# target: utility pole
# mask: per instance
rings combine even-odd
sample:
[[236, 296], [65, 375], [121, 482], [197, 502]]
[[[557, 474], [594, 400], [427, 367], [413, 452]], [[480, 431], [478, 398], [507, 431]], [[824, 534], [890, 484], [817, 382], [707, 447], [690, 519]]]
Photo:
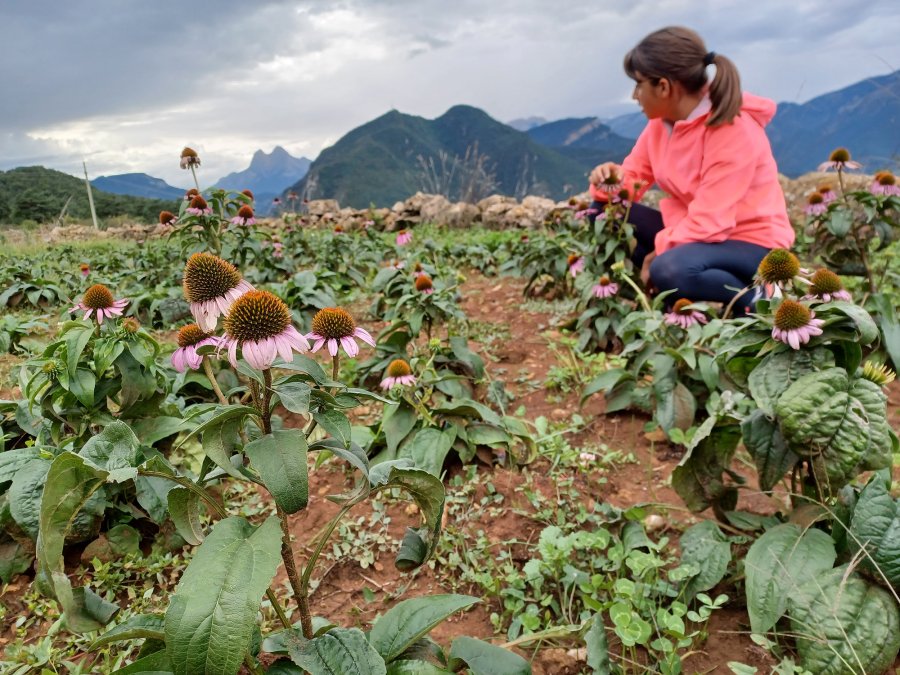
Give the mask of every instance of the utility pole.
[[93, 199], [91, 186], [88, 177], [86, 166], [86, 163], [83, 159], [83, 164], [86, 186], [89, 202], [93, 225], [95, 229], [99, 230], [99, 226], [97, 216]]

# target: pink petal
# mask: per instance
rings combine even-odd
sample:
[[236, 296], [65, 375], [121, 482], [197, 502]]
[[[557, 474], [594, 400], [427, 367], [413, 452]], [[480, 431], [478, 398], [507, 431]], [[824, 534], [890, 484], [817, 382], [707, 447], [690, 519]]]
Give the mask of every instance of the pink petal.
[[327, 340], [327, 347], [330, 354], [333, 358], [337, 355], [339, 347], [338, 346], [338, 341], [332, 338]]
[[340, 338], [340, 342], [348, 356], [354, 357], [359, 353], [359, 348], [355, 341], [352, 337], [347, 336]]
[[362, 328], [357, 327], [352, 335], [362, 340], [374, 348], [377, 345], [374, 339], [368, 331]]

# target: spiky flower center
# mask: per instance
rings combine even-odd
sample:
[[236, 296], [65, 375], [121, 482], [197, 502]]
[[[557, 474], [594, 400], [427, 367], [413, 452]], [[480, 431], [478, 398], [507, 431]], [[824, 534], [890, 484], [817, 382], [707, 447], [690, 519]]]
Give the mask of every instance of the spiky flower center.
[[49, 361], [44, 363], [41, 369], [43, 373], [51, 377], [55, 377], [60, 371], [60, 366], [54, 361]]
[[630, 198], [630, 194], [628, 190], [623, 188], [617, 192], [617, 198], [623, 201], [628, 201]]
[[694, 303], [688, 299], [683, 298], [676, 301], [673, 306], [673, 312], [682, 315], [690, 315], [694, 310], [689, 307]]
[[177, 342], [180, 348], [193, 346], [212, 336], [204, 331], [196, 324], [189, 324], [179, 329], [177, 337]]
[[200, 194], [194, 196], [191, 200], [190, 204], [190, 208], [203, 210], [209, 207], [206, 201]]
[[83, 304], [90, 309], [96, 310], [109, 308], [113, 306], [114, 302], [114, 298], [111, 292], [105, 285], [100, 284], [96, 284], [87, 289], [83, 297]]
[[811, 319], [811, 312], [807, 307], [800, 303], [789, 299], [785, 299], [778, 308], [775, 314], [775, 326], [780, 329], [786, 331], [798, 329], [808, 325]]
[[413, 268], [415, 272], [422, 272], [423, 268], [420, 262], [416, 262], [414, 265], [414, 268]]
[[177, 218], [172, 212], [164, 210], [160, 212], [159, 217], [159, 222], [164, 225], [172, 222]]
[[567, 259], [567, 266], [571, 266], [576, 262], [578, 261], [581, 256], [577, 254], [570, 254]]
[[611, 281], [608, 276], [603, 275], [605, 276], [601, 276], [598, 283], [602, 286], [608, 286], [611, 282]]
[[312, 323], [312, 328], [313, 332], [327, 339], [339, 339], [352, 336], [356, 328], [355, 322], [351, 314], [344, 309], [343, 308], [325, 308], [319, 311], [314, 317]]
[[90, 267], [89, 264], [85, 263], [81, 263], [79, 266], [81, 271], [84, 272], [90, 271]]
[[423, 274], [416, 278], [415, 282], [415, 286], [416, 290], [422, 292], [433, 288], [433, 281], [427, 274]]
[[892, 186], [896, 184], [896, 178], [892, 172], [888, 171], [881, 171], [875, 174], [875, 180], [879, 185], [886, 186]]
[[199, 303], [222, 297], [230, 290], [236, 287], [241, 282], [241, 276], [235, 267], [226, 261], [206, 252], [191, 255], [185, 267], [183, 279], [183, 287], [185, 296], [190, 303]]
[[387, 375], [394, 378], [407, 376], [412, 373], [410, 366], [404, 359], [396, 359], [391, 361], [387, 369]]
[[788, 282], [800, 272], [800, 264], [798, 258], [792, 253], [785, 249], [773, 249], [765, 257], [760, 264], [758, 271], [759, 276], [767, 283]]
[[250, 189], [246, 189], [241, 191], [241, 195], [242, 194], [248, 197], [252, 200], [254, 199], [254, 195], [252, 191]]
[[820, 193], [824, 195], [833, 192], [834, 188], [833, 183], [823, 183], [818, 185], [816, 189]]
[[841, 147], [832, 151], [829, 157], [829, 161], [833, 162], [844, 163], [848, 162], [851, 158], [849, 151], [845, 148]]
[[878, 362], [867, 361], [863, 366], [862, 375], [864, 378], [879, 386], [885, 386], [893, 382], [896, 377], [896, 373], [885, 365]]
[[252, 208], [248, 205], [244, 205], [240, 207], [237, 213], [238, 217], [245, 219], [249, 219], [254, 217], [254, 212]]
[[809, 205], [813, 205], [820, 204], [824, 202], [824, 198], [821, 192], [814, 192], [808, 196], [807, 201]]
[[607, 177], [602, 181], [602, 185], [607, 186], [616, 186], [620, 184], [621, 180], [619, 176], [616, 171], [611, 171]]
[[195, 188], [191, 188], [186, 192], [185, 196], [186, 198], [191, 199], [196, 196], [199, 195], [199, 191]]
[[343, 233], [344, 229], [341, 225], [336, 225], [333, 231], [336, 233]]
[[290, 312], [286, 304], [278, 297], [267, 291], [255, 291], [248, 291], [233, 303], [224, 321], [224, 326], [228, 335], [242, 343], [249, 341], [257, 341], [277, 336], [285, 331], [290, 324], [291, 319]]
[[133, 317], [127, 317], [123, 319], [120, 326], [123, 333], [130, 335], [137, 333], [141, 327], [139, 321]]
[[835, 293], [843, 290], [843, 286], [840, 277], [832, 271], [823, 268], [818, 270], [812, 275], [811, 280], [810, 292], [815, 295], [819, 295]]
[[189, 147], [184, 147], [181, 153], [181, 158], [195, 158], [199, 156], [196, 151]]

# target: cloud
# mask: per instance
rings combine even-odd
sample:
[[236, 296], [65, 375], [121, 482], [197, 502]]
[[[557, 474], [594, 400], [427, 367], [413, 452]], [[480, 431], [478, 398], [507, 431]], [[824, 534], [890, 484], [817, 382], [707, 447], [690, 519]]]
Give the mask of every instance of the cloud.
[[0, 168], [39, 163], [72, 172], [85, 156], [93, 173], [144, 171], [181, 185], [187, 184], [176, 162], [185, 143], [202, 150], [203, 173], [210, 181], [246, 166], [254, 150], [281, 144], [292, 153], [313, 157], [348, 131], [392, 109], [434, 118], [456, 103], [474, 104], [500, 120], [536, 115], [551, 119], [629, 111], [631, 87], [621, 68], [622, 55], [649, 31], [667, 24], [693, 25], [712, 48], [737, 62], [746, 88], [778, 100], [802, 100], [900, 67], [900, 17], [890, 2], [875, 0], [852, 7], [818, 2], [637, 0], [622, 8], [575, 0], [514, 0], [438, 2], [434, 0], [328, 0], [240, 2], [233, 0], [126, 2], [119, 0], [15, 0], [4, 4], [4, 40], [0, 45], [0, 76], [6, 96], [0, 97]]

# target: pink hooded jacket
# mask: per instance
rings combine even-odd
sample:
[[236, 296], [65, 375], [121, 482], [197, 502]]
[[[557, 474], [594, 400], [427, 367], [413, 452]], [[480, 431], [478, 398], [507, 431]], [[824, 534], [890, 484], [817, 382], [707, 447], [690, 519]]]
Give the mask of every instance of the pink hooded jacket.
[[[705, 123], [709, 116], [710, 104], [707, 97], [687, 119], [671, 125], [658, 118], [650, 120], [623, 164], [624, 186], [629, 188], [639, 183], [638, 197], [655, 182], [668, 195], [659, 202], [665, 228], [656, 236], [655, 247], [658, 255], [679, 245], [694, 242], [712, 243], [735, 239], [770, 248], [790, 248], [796, 236], [788, 218], [784, 195], [778, 180], [777, 169], [764, 128], [775, 114], [776, 106], [773, 101], [745, 93], [740, 113], [731, 124], [709, 127]], [[591, 192], [595, 199], [605, 201], [606, 195], [592, 185]]]

